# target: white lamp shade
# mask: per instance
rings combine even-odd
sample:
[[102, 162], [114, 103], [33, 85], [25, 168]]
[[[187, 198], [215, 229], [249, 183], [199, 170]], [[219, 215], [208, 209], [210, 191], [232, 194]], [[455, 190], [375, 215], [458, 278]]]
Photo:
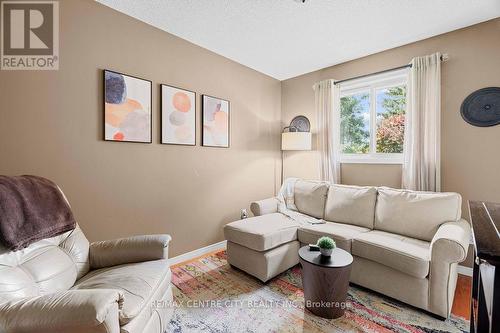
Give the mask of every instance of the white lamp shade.
[[311, 139], [312, 137], [310, 132], [282, 132], [282, 139], [281, 150], [311, 150]]

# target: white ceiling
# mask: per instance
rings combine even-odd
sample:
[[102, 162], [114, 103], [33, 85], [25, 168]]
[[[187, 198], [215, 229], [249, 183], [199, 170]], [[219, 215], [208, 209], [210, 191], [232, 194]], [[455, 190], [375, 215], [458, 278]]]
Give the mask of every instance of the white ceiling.
[[500, 0], [307, 0], [304, 4], [296, 0], [96, 0], [101, 3], [256, 70], [281, 80], [399, 46], [495, 18], [500, 16]]

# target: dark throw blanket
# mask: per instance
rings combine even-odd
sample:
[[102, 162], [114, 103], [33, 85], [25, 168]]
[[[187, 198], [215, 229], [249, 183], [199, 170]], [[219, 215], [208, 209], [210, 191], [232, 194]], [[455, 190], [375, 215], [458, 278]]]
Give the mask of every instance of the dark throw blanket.
[[62, 193], [52, 181], [41, 177], [33, 176], [18, 176], [14, 177], [0, 176], [0, 242], [8, 249], [14, 251], [24, 248], [37, 241], [58, 235], [75, 228], [76, 223], [70, 208]]

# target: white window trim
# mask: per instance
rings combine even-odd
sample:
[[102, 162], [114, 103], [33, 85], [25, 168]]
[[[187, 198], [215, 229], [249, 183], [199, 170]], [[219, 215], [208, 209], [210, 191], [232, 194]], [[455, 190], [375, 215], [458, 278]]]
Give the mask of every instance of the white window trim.
[[362, 154], [352, 154], [342, 153], [340, 157], [340, 163], [349, 164], [403, 164], [403, 153], [384, 153]]
[[[405, 68], [400, 70], [385, 73], [374, 76], [354, 80], [340, 84], [340, 98], [346, 96], [358, 93], [367, 90], [370, 94], [370, 146], [371, 153], [363, 154], [356, 154], [340, 153], [339, 162], [346, 164], [353, 164], [357, 163], [364, 164], [403, 164], [403, 153], [375, 153], [376, 149], [376, 141], [374, 138], [376, 131], [376, 90], [402, 85], [407, 85], [408, 81], [409, 70]], [[340, 119], [338, 121], [340, 125]]]

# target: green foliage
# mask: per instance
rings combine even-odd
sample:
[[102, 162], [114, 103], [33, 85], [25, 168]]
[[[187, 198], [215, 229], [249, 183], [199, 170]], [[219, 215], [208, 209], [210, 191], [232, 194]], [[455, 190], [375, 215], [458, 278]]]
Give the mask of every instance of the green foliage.
[[324, 237], [319, 238], [317, 242], [317, 246], [324, 249], [333, 249], [336, 247], [336, 243], [335, 242], [332, 238], [324, 236]]
[[365, 153], [369, 152], [369, 132], [364, 129], [363, 107], [362, 103], [369, 99], [369, 94], [362, 94], [360, 95], [341, 97], [341, 127], [340, 139], [343, 146], [342, 152], [347, 153]]
[[400, 115], [405, 113], [406, 107], [406, 86], [398, 86], [387, 89], [386, 96], [383, 100], [382, 105], [387, 112], [383, 114], [384, 119], [394, 115]]

